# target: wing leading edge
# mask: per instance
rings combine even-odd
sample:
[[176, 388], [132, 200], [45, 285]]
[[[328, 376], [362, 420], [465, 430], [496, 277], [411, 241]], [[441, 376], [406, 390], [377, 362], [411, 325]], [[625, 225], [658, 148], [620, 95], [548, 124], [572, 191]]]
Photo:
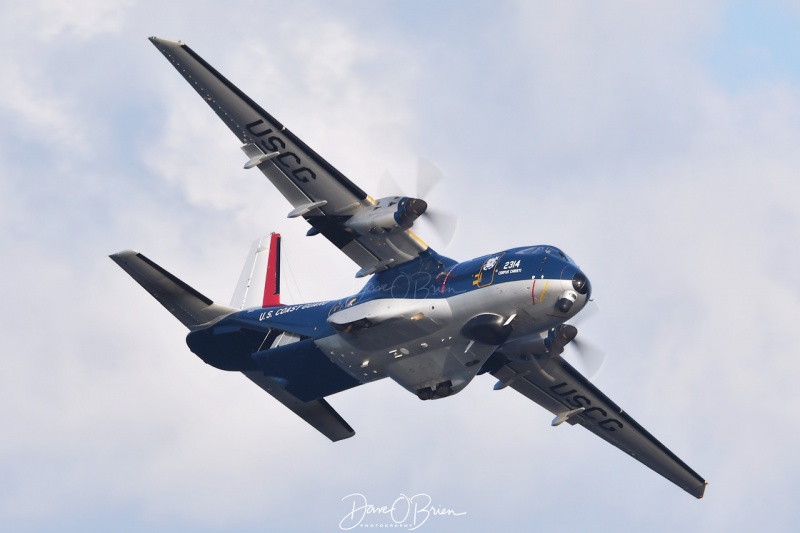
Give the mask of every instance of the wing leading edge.
[[509, 362], [491, 373], [499, 379], [498, 388], [508, 385], [556, 415], [553, 426], [566, 421], [573, 425], [578, 424], [620, 449], [697, 498], [703, 497], [707, 481], [699, 475], [626, 413], [561, 357], [556, 355], [547, 358]]
[[360, 231], [345, 224], [352, 216], [370, 211], [377, 205], [374, 200], [223, 76], [184, 43], [151, 36], [153, 43], [237, 137], [248, 159], [244, 166], [248, 169], [258, 167], [293, 206], [289, 217], [303, 216], [313, 227], [309, 235], [321, 233], [361, 267], [361, 273], [377, 272], [412, 260], [427, 249], [426, 245], [408, 230], [385, 232]]

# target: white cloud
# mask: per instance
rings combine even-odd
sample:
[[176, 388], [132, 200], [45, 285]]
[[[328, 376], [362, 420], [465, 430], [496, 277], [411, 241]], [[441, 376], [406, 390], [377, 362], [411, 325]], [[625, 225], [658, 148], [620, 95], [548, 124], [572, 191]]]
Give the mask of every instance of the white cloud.
[[[17, 139], [37, 144], [40, 150], [48, 149], [59, 152], [67, 150], [85, 155], [89, 150], [88, 139], [84, 132], [70, 99], [58, 94], [51, 76], [39, 70], [38, 64], [28, 65], [8, 58], [1, 62], [4, 74], [0, 82], [0, 90], [5, 96], [0, 107], [0, 113], [6, 116], [6, 123]], [[30, 59], [40, 59], [36, 57]]]
[[77, 0], [68, 4], [49, 0], [33, 0], [28, 2], [7, 4], [4, 9], [5, 27], [17, 34], [33, 38], [35, 42], [48, 44], [58, 40], [81, 41], [89, 41], [102, 35], [119, 32], [123, 25], [126, 13], [135, 2], [127, 0], [99, 1], [95, 0]]

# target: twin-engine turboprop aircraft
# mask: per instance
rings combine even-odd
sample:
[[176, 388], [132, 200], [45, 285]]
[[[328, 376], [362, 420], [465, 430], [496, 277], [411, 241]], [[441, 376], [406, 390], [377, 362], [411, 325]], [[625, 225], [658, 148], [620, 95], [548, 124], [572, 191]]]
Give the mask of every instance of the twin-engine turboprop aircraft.
[[459, 392], [481, 373], [496, 377], [496, 389], [512, 387], [554, 414], [553, 425], [577, 423], [630, 455], [696, 497], [702, 497], [707, 482], [559, 356], [578, 330], [567, 322], [585, 307], [591, 296], [590, 281], [570, 257], [554, 246], [523, 246], [460, 262], [437, 254], [409, 230], [428, 207], [422, 199], [398, 196], [374, 200], [226, 79], [184, 43], [152, 37], [151, 41], [236, 135], [247, 158], [244, 169], [258, 168], [292, 205], [288, 217], [302, 217], [312, 226], [307, 235], [323, 235], [358, 265], [357, 277], [372, 276], [360, 292], [340, 300], [287, 306], [279, 304], [279, 237], [272, 235], [263, 301], [255, 308], [228, 307], [213, 302], [138, 252], [124, 251], [110, 256], [190, 330], [186, 343], [203, 361], [217, 368], [242, 373], [334, 442], [354, 435], [354, 431], [324, 398], [341, 391], [388, 377], [423, 400], [443, 399]]

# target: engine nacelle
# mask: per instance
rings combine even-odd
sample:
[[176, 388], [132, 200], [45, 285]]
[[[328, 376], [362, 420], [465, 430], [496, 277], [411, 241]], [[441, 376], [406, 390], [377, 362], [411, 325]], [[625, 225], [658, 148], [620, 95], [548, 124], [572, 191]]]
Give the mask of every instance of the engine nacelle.
[[511, 360], [517, 359], [522, 360], [530, 360], [535, 356], [560, 355], [564, 350], [565, 346], [571, 342], [577, 336], [577, 328], [568, 324], [562, 324], [550, 330], [545, 337], [537, 334], [521, 337], [502, 345], [498, 350], [502, 355]]
[[345, 224], [347, 226], [359, 233], [365, 233], [382, 234], [410, 228], [415, 220], [427, 210], [427, 203], [423, 200], [414, 198], [394, 196], [379, 199], [373, 207], [364, 210], [352, 216]]

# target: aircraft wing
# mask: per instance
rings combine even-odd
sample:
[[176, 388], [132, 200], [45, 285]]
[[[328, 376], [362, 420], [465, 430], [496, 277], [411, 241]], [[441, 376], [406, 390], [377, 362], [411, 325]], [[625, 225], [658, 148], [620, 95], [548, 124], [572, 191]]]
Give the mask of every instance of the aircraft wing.
[[508, 362], [491, 373], [500, 380], [495, 388], [511, 387], [556, 415], [552, 425], [557, 425], [565, 421], [573, 425], [578, 424], [620, 449], [697, 498], [702, 498], [707, 482], [612, 401], [559, 355], [553, 355], [545, 358], [533, 356], [532, 361], [514, 361]]
[[371, 211], [376, 204], [374, 200], [218, 72], [183, 42], [151, 37], [151, 41], [164, 55], [236, 136], [248, 158], [244, 168], [259, 168], [292, 205], [289, 217], [303, 216], [313, 227], [309, 234], [321, 233], [361, 267], [360, 275], [367, 275], [412, 260], [427, 249], [426, 245], [408, 230], [381, 233], [355, 229], [346, 224], [351, 217]]

